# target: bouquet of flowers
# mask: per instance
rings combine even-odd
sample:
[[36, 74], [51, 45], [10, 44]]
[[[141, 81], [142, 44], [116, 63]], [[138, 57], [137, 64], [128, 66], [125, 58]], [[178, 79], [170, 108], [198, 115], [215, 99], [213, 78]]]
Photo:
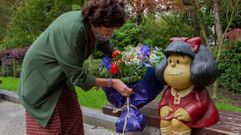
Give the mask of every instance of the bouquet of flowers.
[[141, 79], [145, 73], [147, 68], [147, 67], [151, 67], [150, 54], [150, 48], [146, 45], [139, 45], [135, 48], [130, 46], [125, 47], [123, 52], [122, 53], [118, 50], [114, 51], [112, 54], [112, 59], [109, 57], [103, 57], [102, 62], [103, 67], [100, 68], [100, 76], [103, 77], [108, 77], [121, 79], [123, 82], [128, 83], [132, 83]]
[[164, 56], [158, 48], [155, 48], [152, 52], [148, 45], [143, 45], [139, 44], [136, 48], [128, 46], [121, 52], [117, 50], [112, 53], [112, 59], [109, 57], [103, 57], [102, 62], [103, 67], [100, 67], [99, 76], [104, 77], [118, 78], [127, 84], [127, 86], [133, 89], [136, 92], [129, 97], [124, 97], [113, 88], [111, 87], [105, 87], [103, 88], [105, 92], [107, 99], [111, 104], [117, 108], [117, 111], [121, 111], [121, 115], [118, 119], [116, 123], [116, 131], [120, 133], [129, 132], [133, 132], [142, 131], [145, 126], [145, 120], [144, 116], [138, 109], [145, 105], [151, 101], [159, 94], [163, 87], [163, 83], [157, 81], [155, 74], [155, 67], [154, 69], [155, 64], [160, 62], [163, 56]]

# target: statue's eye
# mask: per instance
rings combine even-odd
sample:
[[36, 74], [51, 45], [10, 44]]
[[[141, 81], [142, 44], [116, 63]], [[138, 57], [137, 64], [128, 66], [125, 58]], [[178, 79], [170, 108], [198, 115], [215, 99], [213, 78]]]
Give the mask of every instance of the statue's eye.
[[177, 62], [178, 65], [180, 63], [178, 59]]
[[173, 60], [169, 60], [169, 63], [173, 62], [171, 61]]

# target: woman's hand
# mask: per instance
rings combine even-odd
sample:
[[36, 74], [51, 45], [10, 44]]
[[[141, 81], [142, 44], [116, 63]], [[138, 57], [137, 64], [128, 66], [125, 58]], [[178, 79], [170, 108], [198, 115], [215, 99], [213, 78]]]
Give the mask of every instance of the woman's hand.
[[118, 79], [112, 79], [112, 87], [116, 90], [123, 96], [127, 97], [134, 93], [133, 91], [134, 90], [130, 88], [120, 80]]

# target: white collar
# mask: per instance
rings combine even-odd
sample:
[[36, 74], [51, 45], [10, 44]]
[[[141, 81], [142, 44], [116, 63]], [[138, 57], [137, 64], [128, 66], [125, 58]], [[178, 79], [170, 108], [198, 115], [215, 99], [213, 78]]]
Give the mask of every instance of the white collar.
[[185, 97], [186, 96], [193, 90], [194, 86], [193, 84], [192, 86], [191, 86], [188, 88], [184, 90], [178, 92], [173, 88], [171, 88], [171, 92], [172, 96], [176, 97], [178, 95], [181, 97]]

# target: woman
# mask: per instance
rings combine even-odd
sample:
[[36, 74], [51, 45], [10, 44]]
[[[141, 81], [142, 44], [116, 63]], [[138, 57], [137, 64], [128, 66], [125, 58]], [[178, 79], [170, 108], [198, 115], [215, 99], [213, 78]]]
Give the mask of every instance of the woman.
[[124, 96], [128, 96], [132, 93], [132, 89], [128, 88], [122, 81], [115, 79], [97, 78], [87, 73], [83, 68], [83, 63], [85, 59], [97, 49], [98, 49], [106, 54], [111, 55], [114, 50], [110, 45], [109, 40], [112, 36], [114, 29], [122, 26], [125, 21], [124, 4], [119, 2], [116, 0], [90, 0], [83, 8], [82, 12], [78, 11], [70, 12], [62, 15], [55, 20], [37, 39], [31, 46], [26, 54], [24, 59], [19, 90], [19, 96], [22, 103], [26, 110], [26, 126], [27, 134], [84, 134], [83, 128], [82, 115], [75, 91], [74, 84], [80, 87], [84, 90], [90, 90], [93, 86], [100, 87], [114, 87], [118, 92]]

